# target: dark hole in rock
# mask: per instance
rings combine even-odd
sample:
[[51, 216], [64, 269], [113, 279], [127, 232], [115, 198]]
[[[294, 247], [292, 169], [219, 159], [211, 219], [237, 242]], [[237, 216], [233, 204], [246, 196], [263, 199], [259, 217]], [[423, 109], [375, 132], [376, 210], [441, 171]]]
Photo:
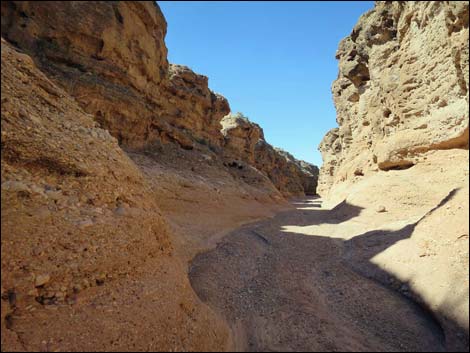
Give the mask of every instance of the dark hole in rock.
[[405, 170], [410, 168], [414, 166], [414, 163], [410, 161], [401, 161], [395, 164], [392, 164], [379, 166], [380, 169], [385, 171], [394, 170]]

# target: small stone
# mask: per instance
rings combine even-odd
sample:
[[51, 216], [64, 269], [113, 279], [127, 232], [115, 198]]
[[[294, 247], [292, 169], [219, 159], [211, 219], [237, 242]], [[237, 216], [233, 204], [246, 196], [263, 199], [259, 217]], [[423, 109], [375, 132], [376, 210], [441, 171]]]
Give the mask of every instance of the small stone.
[[39, 287], [43, 286], [49, 282], [50, 280], [50, 275], [48, 274], [44, 274], [36, 276], [35, 283], [35, 287]]
[[120, 215], [118, 216], [123, 216], [127, 214], [128, 213], [126, 208], [121, 205], [122, 206], [117, 207], [115, 210], [115, 214]]
[[58, 200], [62, 197], [62, 193], [60, 191], [56, 191], [48, 190], [46, 192], [46, 196], [51, 199], [54, 200]]
[[19, 192], [28, 192], [30, 191], [27, 185], [21, 182], [17, 181], [7, 181], [1, 184], [2, 189], [7, 190]]
[[363, 169], [357, 169], [354, 171], [354, 175], [357, 176], [364, 176], [364, 174], [362, 170]]
[[376, 212], [380, 213], [387, 212], [387, 210], [385, 206], [381, 205], [377, 207]]
[[95, 281], [98, 286], [99, 286], [103, 285], [106, 279], [106, 274], [104, 273], [100, 273], [100, 274], [96, 276]]
[[44, 189], [36, 185], [32, 185], [31, 187], [31, 191], [38, 194], [44, 194]]
[[62, 292], [58, 291], [59, 292], [55, 292], [54, 297], [59, 300], [63, 300], [65, 298], [66, 294]]
[[93, 225], [94, 222], [90, 219], [86, 219], [84, 220], [78, 221], [77, 220], [76, 225], [81, 228], [85, 228]]

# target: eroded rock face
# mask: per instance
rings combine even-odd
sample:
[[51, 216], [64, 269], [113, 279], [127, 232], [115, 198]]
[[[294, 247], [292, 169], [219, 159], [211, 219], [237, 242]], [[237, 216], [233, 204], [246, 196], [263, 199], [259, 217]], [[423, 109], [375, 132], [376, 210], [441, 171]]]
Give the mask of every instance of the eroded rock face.
[[221, 131], [225, 141], [224, 145], [226, 154], [243, 159], [251, 164], [255, 164], [255, 152], [257, 143], [261, 140], [264, 140], [264, 134], [262, 128], [257, 124], [250, 121], [240, 113], [230, 114], [224, 117], [221, 122], [222, 126], [222, 130]]
[[318, 167], [314, 165], [304, 161], [296, 159], [292, 154], [279, 148], [274, 148], [276, 152], [287, 160], [287, 165], [294, 165], [293, 174], [297, 176], [297, 180], [301, 184], [305, 194], [310, 195], [316, 195], [316, 191], [319, 171]]
[[227, 100], [209, 90], [207, 78], [196, 74], [186, 67], [168, 64], [165, 42], [166, 22], [158, 6], [153, 2], [70, 2], [64, 3], [14, 2], [2, 2], [2, 36], [30, 54], [42, 70], [74, 97], [88, 113], [94, 115], [96, 120], [126, 147], [140, 149], [156, 143], [176, 143], [187, 149], [193, 148], [193, 144], [204, 140], [216, 146], [220, 145], [221, 141], [219, 120], [230, 111]]
[[170, 94], [168, 99], [171, 106], [167, 108], [169, 112], [168, 118], [171, 125], [189, 133], [197, 143], [209, 145], [216, 148], [222, 146], [223, 138], [220, 132], [221, 128], [221, 119], [231, 111], [227, 100], [222, 96], [209, 90], [208, 85], [208, 77], [197, 74], [185, 66], [170, 64], [169, 77], [169, 82], [166, 87], [166, 91]]
[[[9, 2], [2, 2], [2, 35], [9, 41], [31, 55], [40, 69], [78, 101], [81, 107], [88, 113], [126, 149], [139, 150], [158, 148], [163, 144], [172, 143], [190, 151], [197, 146], [205, 146], [222, 157], [227, 154], [222, 149], [227, 148], [229, 154], [245, 161], [254, 167], [261, 166], [263, 171], [284, 194], [304, 194], [304, 183], [309, 188], [308, 193], [315, 193], [312, 182], [299, 181], [298, 173], [302, 169], [285, 163], [284, 158], [273, 158], [277, 154], [271, 149], [258, 149], [272, 155], [270, 163], [255, 163], [254, 151], [259, 139], [263, 139], [262, 130], [250, 123], [248, 133], [242, 125], [222, 128], [221, 121], [230, 111], [228, 101], [222, 96], [209, 90], [207, 77], [195, 73], [187, 67], [168, 63], [165, 42], [166, 22], [158, 6], [153, 2], [41, 2]], [[287, 181], [293, 175], [295, 180]]]
[[250, 121], [240, 113], [235, 114], [229, 114], [222, 119], [222, 133], [225, 139], [224, 148], [224, 153], [226, 158], [239, 159], [249, 164], [254, 166], [271, 180], [278, 190], [286, 196], [297, 196], [306, 194], [315, 195], [318, 176], [318, 168], [306, 162], [297, 160], [290, 154], [280, 149], [275, 148], [265, 141], [262, 128], [257, 124]]
[[353, 180], [374, 171], [408, 168], [419, 162], [420, 154], [429, 150], [459, 148], [468, 148], [469, 135], [468, 126], [468, 80], [469, 76], [468, 67], [469, 60], [468, 45], [468, 2], [377, 2], [375, 8], [362, 16], [350, 35], [341, 41], [337, 53], [339, 61], [339, 75], [332, 88], [339, 127], [328, 132], [319, 146], [324, 162], [320, 173], [319, 192], [325, 196], [336, 185], [346, 180]]
[[[55, 84], [37, 68], [32, 59], [2, 40], [1, 47], [1, 140], [1, 229], [2, 233], [1, 264], [1, 335], [2, 349], [32, 351], [61, 349], [66, 350], [105, 350], [111, 346], [119, 350], [152, 350], [152, 346], [164, 350], [188, 350], [223, 349], [227, 341], [228, 329], [202, 304], [191, 290], [184, 265], [174, 255], [175, 250], [170, 230], [146, 178], [109, 133], [98, 126], [91, 115], [86, 113], [67, 92]], [[197, 326], [187, 315], [198, 317]], [[129, 326], [135, 327], [134, 333], [128, 331]], [[127, 336], [119, 334], [128, 330]]]

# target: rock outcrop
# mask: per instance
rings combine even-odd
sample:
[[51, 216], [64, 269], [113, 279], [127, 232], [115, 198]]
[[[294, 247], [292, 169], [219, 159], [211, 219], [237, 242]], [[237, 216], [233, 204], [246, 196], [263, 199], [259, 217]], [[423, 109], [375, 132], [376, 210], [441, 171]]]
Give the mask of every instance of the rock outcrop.
[[[74, 97], [85, 111], [89, 113], [124, 146], [139, 149], [158, 143], [174, 142], [188, 149], [192, 149], [195, 142], [205, 140], [217, 146], [221, 143], [219, 120], [230, 111], [226, 99], [208, 90], [208, 78], [194, 73], [186, 67], [168, 64], [164, 37], [166, 33], [166, 22], [158, 6], [151, 2], [92, 2], [43, 3], [21, 2], [2, 2], [2, 36], [29, 53], [42, 70]], [[70, 22], [71, 18], [81, 19]]]
[[271, 180], [278, 190], [286, 196], [298, 196], [306, 194], [315, 195], [318, 177], [318, 168], [306, 162], [297, 160], [290, 154], [278, 148], [272, 146], [266, 142], [262, 128], [257, 124], [250, 121], [240, 113], [235, 114], [229, 114], [222, 119], [222, 133], [225, 139], [224, 146], [224, 153], [227, 159], [239, 159], [249, 164], [254, 166]]
[[231, 111], [227, 100], [222, 96], [209, 90], [207, 77], [195, 73], [187, 67], [179, 65], [170, 64], [169, 77], [169, 83], [166, 89], [170, 94], [168, 99], [171, 104], [170, 111], [170, 124], [176, 127], [180, 130], [187, 131], [197, 143], [210, 146], [217, 150], [223, 145], [223, 138], [220, 132], [221, 128], [221, 119]]
[[[226, 145], [220, 120], [231, 111], [226, 98], [209, 90], [207, 77], [195, 73], [187, 67], [168, 63], [164, 37], [166, 33], [166, 22], [158, 6], [151, 2], [73, 2], [44, 4], [36, 2], [2, 2], [2, 35], [6, 39], [31, 55], [40, 69], [78, 101], [82, 109], [93, 116], [100, 126], [116, 138], [122, 147], [132, 150], [147, 150], [171, 143], [191, 151], [197, 144], [215, 152], [221, 157], [225, 155], [223, 148], [229, 148], [233, 154], [235, 144], [249, 145], [257, 142], [258, 138], [244, 134], [231, 139], [247, 139]], [[262, 148], [272, 155], [270, 164], [264, 163], [262, 172], [269, 175], [278, 189], [288, 196], [316, 192], [311, 174], [306, 175], [310, 181], [288, 180], [292, 175], [304, 173], [300, 167], [293, 173], [294, 168], [282, 158], [275, 158], [272, 148]], [[252, 152], [239, 151], [238, 159], [243, 159], [253, 167], [257, 167]], [[80, 21], [70, 21], [70, 18], [80, 18]]]
[[316, 195], [317, 184], [319, 171], [318, 167], [310, 163], [300, 160], [296, 159], [293, 155], [286, 151], [275, 147], [274, 149], [278, 155], [282, 156], [286, 160], [288, 165], [293, 169], [293, 176], [288, 175], [288, 180], [297, 179], [297, 181], [302, 187], [303, 192], [308, 195]]
[[338, 127], [328, 132], [319, 146], [324, 162], [320, 172], [319, 193], [326, 196], [332, 188], [345, 181], [359, 180], [363, 176], [376, 171], [408, 168], [419, 162], [423, 153], [430, 150], [458, 148], [468, 148], [469, 135], [468, 126], [468, 96], [469, 62], [468, 41], [469, 37], [468, 20], [468, 2], [381, 2], [376, 3], [375, 8], [362, 16], [350, 35], [341, 41], [336, 56], [339, 61], [339, 75], [332, 87], [333, 96], [337, 112]]
[[[468, 275], [468, 201], [462, 201], [468, 199], [469, 95], [469, 2], [376, 2], [375, 8], [362, 16], [350, 35], [341, 41], [337, 53], [339, 61], [339, 75], [332, 88], [339, 127], [330, 130], [324, 137], [319, 147], [324, 160], [319, 179], [319, 193], [331, 204], [343, 202], [363, 210], [354, 220], [359, 224], [367, 224], [371, 229], [366, 233], [367, 237], [353, 236], [348, 246], [370, 252], [366, 260], [351, 264], [356, 270], [390, 287], [394, 285], [393, 275], [408, 284], [395, 288], [431, 311], [442, 329], [447, 350], [468, 350], [469, 304]], [[372, 212], [382, 219], [380, 224], [366, 223], [360, 218]], [[380, 270], [371, 270], [376, 265]]]

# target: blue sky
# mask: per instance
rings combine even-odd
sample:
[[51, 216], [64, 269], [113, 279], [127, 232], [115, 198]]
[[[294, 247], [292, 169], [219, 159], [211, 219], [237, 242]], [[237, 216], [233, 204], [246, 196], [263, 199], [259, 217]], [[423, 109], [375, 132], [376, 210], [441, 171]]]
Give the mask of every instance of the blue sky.
[[273, 145], [287, 150], [296, 157], [321, 166], [322, 160], [317, 148], [324, 134], [330, 129], [337, 126], [331, 91], [331, 83], [337, 76], [338, 69], [335, 54], [339, 41], [350, 33], [361, 14], [373, 7], [373, 2], [359, 1], [331, 2], [296, 2], [292, 1], [274, 2], [203, 2], [158, 1], [168, 23], [166, 40], [170, 62], [188, 66], [196, 72], [208, 76], [210, 89], [227, 97], [233, 112], [240, 111], [263, 128], [266, 140]]

